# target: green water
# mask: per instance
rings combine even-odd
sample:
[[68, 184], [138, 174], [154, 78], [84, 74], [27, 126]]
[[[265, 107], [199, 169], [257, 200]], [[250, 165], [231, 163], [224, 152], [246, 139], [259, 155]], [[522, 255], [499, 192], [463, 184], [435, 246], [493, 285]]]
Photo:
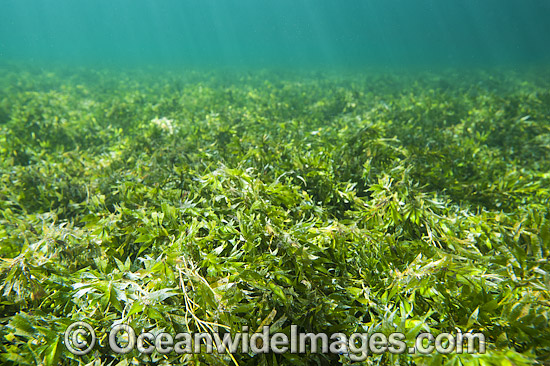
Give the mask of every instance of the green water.
[[216, 66], [240, 68], [276, 67], [295, 68], [323, 67], [328, 68], [394, 67], [477, 66], [540, 64], [550, 61], [550, 3], [545, 0], [451, 0], [447, 1], [425, 0], [350, 0], [344, 1], [310, 0], [252, 1], [175, 0], [153, 1], [139, 0], [89, 1], [5, 0], [0, 3], [0, 60], [26, 61], [92, 65], [175, 66]]

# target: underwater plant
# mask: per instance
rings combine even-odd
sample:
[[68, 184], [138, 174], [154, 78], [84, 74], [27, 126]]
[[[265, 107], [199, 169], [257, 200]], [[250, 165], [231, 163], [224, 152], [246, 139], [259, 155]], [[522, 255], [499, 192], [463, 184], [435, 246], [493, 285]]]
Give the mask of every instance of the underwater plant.
[[[108, 329], [119, 321], [140, 332], [237, 332], [246, 327], [254, 332], [269, 324], [272, 331], [289, 335], [294, 324], [301, 333], [404, 333], [407, 349], [420, 332], [482, 332], [485, 337], [486, 353], [370, 354], [362, 364], [483, 365], [547, 364], [550, 360], [550, 204], [550, 84], [536, 72], [520, 74], [505, 70], [490, 75], [477, 71], [466, 74], [367, 74], [350, 77], [261, 72], [220, 76], [213, 71], [157, 74], [101, 71], [0, 72], [0, 290], [0, 357], [5, 365], [116, 365], [147, 364], [268, 365], [353, 364], [349, 353], [187, 353], [115, 354], [107, 347]], [[97, 330], [98, 346], [86, 355], [74, 355], [67, 351], [63, 332], [75, 321], [85, 321]]]

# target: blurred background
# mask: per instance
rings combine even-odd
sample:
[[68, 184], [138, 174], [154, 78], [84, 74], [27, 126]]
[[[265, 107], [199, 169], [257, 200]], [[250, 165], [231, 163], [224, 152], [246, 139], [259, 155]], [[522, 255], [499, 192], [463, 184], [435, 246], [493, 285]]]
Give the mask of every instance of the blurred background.
[[550, 61], [550, 2], [546, 0], [348, 0], [337, 1], [317, 0], [280, 0], [274, 1], [234, 0], [1, 0], [0, 5], [0, 60], [51, 62], [101, 66], [110, 65], [165, 65], [205, 67], [323, 67], [334, 68], [476, 66], [542, 64]]

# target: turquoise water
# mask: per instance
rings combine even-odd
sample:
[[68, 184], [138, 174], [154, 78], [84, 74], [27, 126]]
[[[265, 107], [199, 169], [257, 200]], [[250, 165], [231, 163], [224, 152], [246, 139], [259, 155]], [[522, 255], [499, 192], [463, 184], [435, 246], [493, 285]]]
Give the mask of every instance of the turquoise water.
[[[550, 365], [550, 17], [549, 0], [0, 0], [0, 366], [97, 364], [230, 365], [352, 365], [353, 341], [334, 352], [252, 354], [248, 349], [229, 355], [203, 353], [188, 355], [161, 352], [116, 354], [107, 335], [113, 324], [129, 323], [134, 329], [154, 333], [260, 330], [264, 324], [292, 337], [294, 324], [300, 333], [342, 335], [401, 332], [412, 347], [419, 332], [484, 332], [487, 354], [461, 352], [424, 354], [407, 347], [408, 355], [370, 350], [365, 364], [480, 365]], [[89, 333], [67, 331], [77, 319], [98, 331], [96, 348]], [[68, 348], [91, 344], [87, 356]]]
[[550, 60], [550, 3], [546, 0], [418, 0], [348, 0], [344, 1], [302, 0], [257, 1], [253, 0], [165, 0], [161, 1], [131, 0], [56, 0], [3, 0], [0, 4], [0, 60], [25, 61], [94, 65], [155, 65], [245, 67], [326, 67], [330, 68], [472, 66], [544, 64]]

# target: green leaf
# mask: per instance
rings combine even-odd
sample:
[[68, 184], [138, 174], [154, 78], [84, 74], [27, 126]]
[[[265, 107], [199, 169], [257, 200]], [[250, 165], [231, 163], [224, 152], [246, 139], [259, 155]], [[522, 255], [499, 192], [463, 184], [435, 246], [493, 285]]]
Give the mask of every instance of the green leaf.
[[54, 342], [49, 345], [45, 352], [44, 363], [47, 366], [54, 366], [58, 365], [60, 359], [62, 347], [62, 342], [61, 337], [57, 337], [54, 341]]

